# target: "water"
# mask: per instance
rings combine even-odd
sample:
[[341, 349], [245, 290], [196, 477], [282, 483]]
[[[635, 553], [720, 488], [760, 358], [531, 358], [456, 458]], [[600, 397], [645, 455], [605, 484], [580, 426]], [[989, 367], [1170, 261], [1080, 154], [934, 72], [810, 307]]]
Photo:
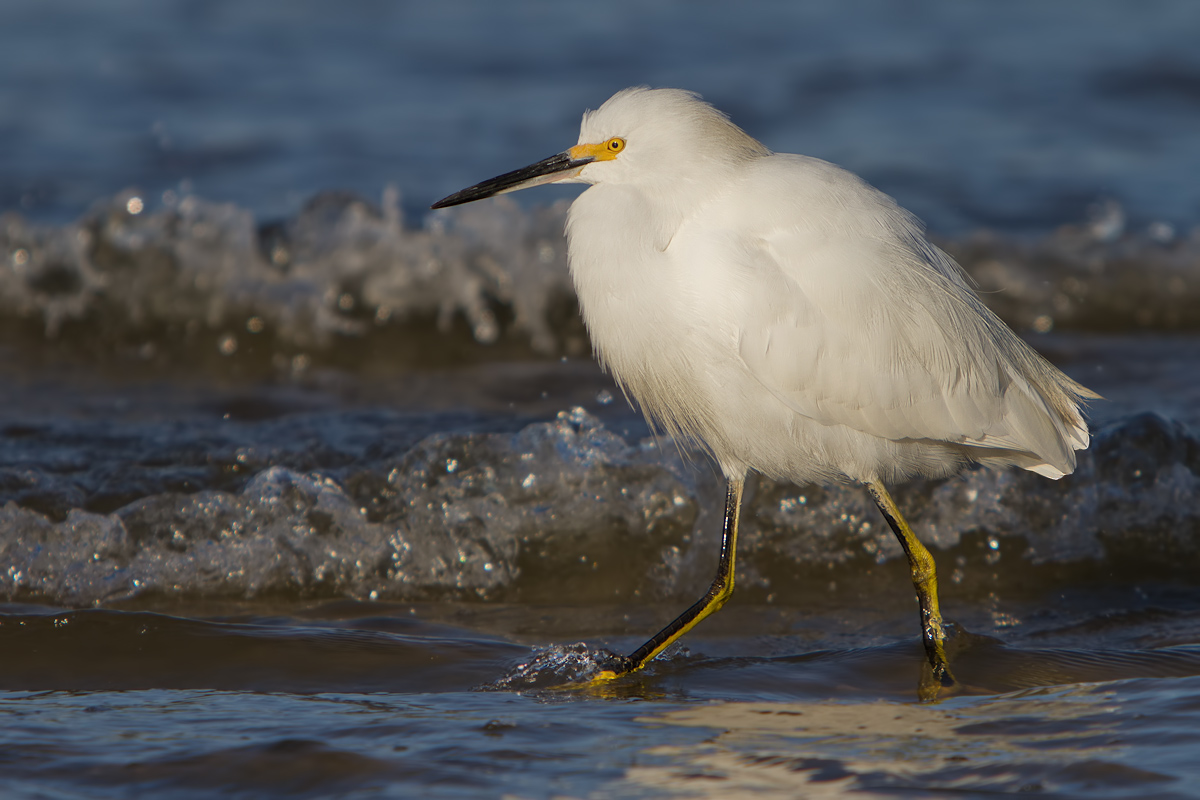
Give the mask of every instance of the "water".
[[[1195, 33], [1200, 16], [1190, 3], [908, 4], [612, 5], [583, 16], [531, 4], [239, 4], [236, 3], [8, 3], [0, 31], [0, 401], [0, 784], [6, 796], [623, 796], [970, 795], [1024, 791], [1051, 796], [1196, 797], [1195, 732], [1200, 714], [1200, 265]], [[573, 144], [580, 111], [637, 82], [697, 89], [775, 149], [825, 156], [859, 172], [915, 210], [977, 280], [986, 302], [1066, 372], [1106, 396], [1091, 409], [1094, 444], [1066, 480], [992, 471], [896, 489], [897, 500], [937, 557], [960, 689], [933, 704], [917, 704], [922, 661], [911, 589], [895, 541], [861, 491], [750, 481], [734, 600], [641, 674], [599, 687], [579, 683], [611, 652], [629, 652], [699, 595], [714, 569], [722, 490], [712, 466], [651, 435], [592, 361], [564, 264], [564, 189], [427, 215], [429, 200]]]
[[402, 187], [410, 213], [472, 182], [558, 151], [576, 139], [580, 112], [632, 84], [680, 86], [699, 91], [774, 149], [825, 157], [864, 175], [945, 233], [985, 226], [1040, 228], [1079, 220], [1098, 196], [1112, 197], [1144, 219], [1191, 226], [1200, 210], [1194, 137], [1200, 66], [1193, 44], [1200, 12], [1185, 0], [1154, 3], [1152, 12], [1114, 1], [1016, 2], [985, 10], [946, 2], [862, 2], [760, 3], [734, 14], [715, 2], [684, 9], [669, 0], [610, 3], [607, 14], [549, 14], [539, 2], [402, 4], [357, 1], [333, 12], [317, 2], [288, 3], [287, 7], [229, 2], [82, 1], [12, 0], [5, 9], [0, 141], [0, 206], [67, 222], [98, 199], [135, 185], [154, 198], [184, 182], [205, 199], [234, 202], [266, 219], [290, 217], [317, 191], [343, 187], [375, 199], [389, 182]]

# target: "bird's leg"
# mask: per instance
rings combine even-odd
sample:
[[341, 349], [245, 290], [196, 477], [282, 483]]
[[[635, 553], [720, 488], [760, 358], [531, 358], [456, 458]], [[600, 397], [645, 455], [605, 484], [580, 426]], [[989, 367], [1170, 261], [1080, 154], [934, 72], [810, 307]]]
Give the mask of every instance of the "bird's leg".
[[893, 499], [880, 481], [872, 481], [866, 486], [900, 543], [909, 561], [912, 579], [919, 602], [921, 617], [923, 642], [932, 671], [935, 686], [951, 686], [955, 681], [950, 669], [945, 652], [946, 633], [939, 606], [935, 562], [929, 551], [917, 538], [903, 517]]
[[728, 479], [720, 557], [716, 576], [705, 595], [677, 618], [630, 655], [622, 659], [619, 668], [601, 673], [595, 680], [600, 681], [607, 680], [642, 669], [645, 665], [704, 619], [722, 607], [732, 594], [734, 586], [736, 547], [741, 500], [743, 491], [744, 478]]

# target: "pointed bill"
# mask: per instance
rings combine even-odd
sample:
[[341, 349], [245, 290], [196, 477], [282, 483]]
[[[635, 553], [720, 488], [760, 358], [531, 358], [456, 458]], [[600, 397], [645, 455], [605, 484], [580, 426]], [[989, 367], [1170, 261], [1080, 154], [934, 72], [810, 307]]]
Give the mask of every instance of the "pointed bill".
[[485, 198], [534, 186], [572, 178], [578, 175], [583, 167], [595, 160], [591, 155], [578, 158], [573, 157], [571, 151], [566, 151], [547, 158], [523, 168], [498, 176], [457, 192], [433, 204], [431, 209], [439, 209], [462, 204]]

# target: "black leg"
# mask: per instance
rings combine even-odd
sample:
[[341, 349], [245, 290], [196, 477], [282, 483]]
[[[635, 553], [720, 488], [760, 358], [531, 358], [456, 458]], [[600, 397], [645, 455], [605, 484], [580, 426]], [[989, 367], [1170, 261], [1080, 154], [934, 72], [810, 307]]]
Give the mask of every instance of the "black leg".
[[603, 681], [639, 670], [701, 621], [722, 607], [732, 594], [734, 587], [735, 559], [740, 506], [744, 483], [743, 479], [728, 480], [720, 558], [716, 576], [705, 595], [677, 618], [635, 651], [623, 659], [618, 669], [603, 672], [594, 680]]

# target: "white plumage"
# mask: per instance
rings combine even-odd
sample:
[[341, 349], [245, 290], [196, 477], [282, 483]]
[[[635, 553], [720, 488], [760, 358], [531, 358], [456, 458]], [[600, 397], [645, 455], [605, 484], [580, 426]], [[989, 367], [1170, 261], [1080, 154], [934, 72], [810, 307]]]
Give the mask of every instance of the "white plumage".
[[1056, 478], [1074, 470], [1074, 451], [1088, 446], [1088, 432], [1076, 403], [1091, 394], [1036, 354], [980, 302], [957, 265], [925, 238], [917, 221], [886, 196], [835, 165], [808, 157], [771, 153], [694, 95], [678, 90], [627, 89], [583, 120], [580, 144], [620, 137], [628, 143], [617, 160], [587, 164], [575, 179], [593, 184], [571, 207], [567, 229], [571, 270], [583, 314], [601, 362], [653, 420], [671, 433], [688, 435], [708, 447], [729, 478], [751, 469], [799, 483], [844, 478], [866, 483], [951, 474], [967, 463], [1013, 464]]
[[933, 558], [909, 528], [883, 484], [919, 476], [944, 477], [971, 463], [1018, 466], [1055, 479], [1071, 472], [1090, 438], [1078, 404], [1095, 393], [1072, 381], [1028, 347], [977, 299], [959, 265], [927, 240], [917, 220], [882, 193], [833, 164], [809, 157], [772, 153], [691, 92], [634, 88], [620, 92], [583, 118], [579, 143], [563, 153], [463, 190], [434, 205], [446, 207], [547, 182], [579, 182], [592, 184], [571, 206], [567, 224], [570, 268], [587, 328], [601, 363], [657, 427], [705, 446], [729, 481], [721, 559], [716, 578], [703, 598], [604, 676], [637, 670], [722, 604], [732, 594], [739, 509], [745, 474], [750, 470], [799, 483], [848, 479], [866, 485], [908, 556], [921, 613], [922, 634], [931, 670], [923, 698], [954, 684], [944, 645], [947, 636], [939, 609]]

